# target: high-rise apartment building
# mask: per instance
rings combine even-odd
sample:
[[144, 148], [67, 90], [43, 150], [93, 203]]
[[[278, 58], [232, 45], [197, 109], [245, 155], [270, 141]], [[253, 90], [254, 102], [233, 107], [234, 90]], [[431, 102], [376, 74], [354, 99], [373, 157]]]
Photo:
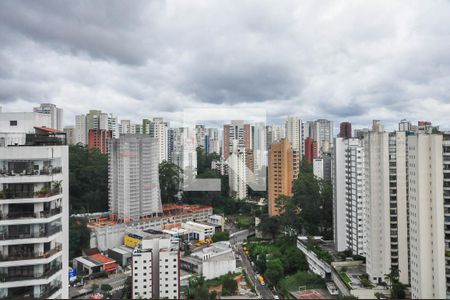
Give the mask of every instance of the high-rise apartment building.
[[162, 208], [159, 181], [159, 167], [158, 140], [145, 135], [128, 135], [121, 135], [119, 139], [113, 139], [111, 150], [109, 157], [109, 200], [110, 212], [116, 219], [126, 221], [135, 221], [145, 217], [156, 215], [162, 212]]
[[66, 133], [67, 144], [70, 145], [74, 145], [77, 143], [76, 140], [76, 131], [74, 126], [66, 126], [63, 131]]
[[[398, 131], [389, 133], [389, 176], [389, 188], [390, 222], [390, 242], [391, 269], [399, 269], [399, 281], [407, 285], [409, 281], [408, 229], [409, 228], [408, 221], [408, 179], [407, 172], [408, 168], [407, 163], [407, 137], [406, 132]], [[382, 177], [386, 174], [380, 174]]]
[[120, 128], [120, 134], [132, 134], [131, 121], [129, 120], [121, 120], [119, 128]]
[[351, 138], [352, 136], [352, 127], [350, 122], [341, 122], [340, 124], [340, 128], [339, 137], [346, 138]]
[[216, 128], [208, 128], [207, 131], [208, 135], [207, 136], [207, 153], [212, 154], [210, 153], [215, 153], [220, 154], [220, 145], [219, 130]]
[[335, 246], [337, 251], [351, 250], [355, 254], [365, 256], [364, 211], [365, 200], [364, 159], [364, 151], [362, 139], [350, 138], [335, 138], [334, 144], [333, 161], [333, 216], [334, 238]]
[[[69, 235], [68, 220], [69, 215], [68, 190], [68, 148], [66, 144], [64, 132], [46, 127], [35, 127], [35, 133], [23, 132], [26, 137], [24, 142], [15, 146], [0, 147], [0, 196], [1, 200], [0, 209], [0, 250], [1, 254], [0, 269], [2, 276], [2, 281], [0, 285], [0, 298], [12, 298], [16, 299], [33, 298], [69, 298], [68, 287], [68, 239]], [[17, 116], [11, 115], [11, 122], [17, 121], [17, 127], [21, 123]], [[0, 132], [8, 131], [8, 127], [0, 126]]]
[[322, 157], [313, 159], [313, 175], [322, 180], [329, 182], [331, 182], [331, 171], [332, 173], [331, 161], [332, 159], [330, 154], [323, 154]]
[[179, 241], [176, 239], [171, 239], [170, 236], [160, 235], [161, 236], [149, 237], [144, 238], [137, 248], [133, 251], [132, 262], [132, 299], [180, 299], [180, 264]]
[[112, 132], [108, 130], [102, 129], [90, 129], [89, 132], [88, 148], [91, 149], [97, 149], [101, 152], [99, 153], [105, 154], [109, 153], [110, 146], [112, 138]]
[[333, 122], [325, 119], [319, 119], [315, 121], [309, 122], [309, 126], [310, 136], [313, 140], [317, 142], [318, 150], [320, 153], [325, 152], [329, 152], [331, 146], [333, 142], [334, 133], [333, 126]]
[[196, 138], [193, 130], [189, 128], [170, 128], [170, 134], [172, 142], [170, 157], [171, 157], [171, 162], [177, 165], [183, 171], [183, 175], [182, 173], [184, 184], [195, 178], [197, 174], [197, 161], [196, 142]]
[[[443, 185], [444, 217], [445, 246], [445, 253], [450, 253], [450, 132], [444, 132], [443, 135]], [[446, 263], [446, 275], [447, 295], [450, 295], [450, 256], [446, 255], [445, 257]]]
[[294, 150], [301, 151], [301, 122], [297, 117], [289, 116], [286, 122], [285, 123], [285, 128], [286, 136], [287, 140], [291, 143], [293, 151]]
[[[119, 138], [120, 133], [119, 128], [119, 126], [118, 117], [113, 115], [114, 114], [109, 114], [108, 117], [108, 126], [107, 130], [108, 130], [111, 132], [112, 138]], [[103, 129], [102, 127], [101, 129]]]
[[63, 130], [64, 125], [63, 124], [63, 109], [59, 108], [54, 104], [48, 103], [43, 103], [38, 107], [33, 108], [33, 111], [39, 113], [51, 115], [50, 116], [51, 121], [50, 128], [58, 129], [59, 130]]
[[158, 143], [159, 163], [160, 163], [165, 160], [168, 160], [168, 130], [169, 124], [168, 122], [164, 122], [162, 118], [153, 118], [152, 122], [150, 124], [150, 136], [156, 139], [157, 139]]
[[233, 140], [233, 148], [227, 160], [228, 164], [228, 170], [229, 180], [230, 194], [233, 198], [238, 199], [246, 199], [247, 195], [248, 169], [246, 156], [247, 152], [245, 147], [240, 147], [238, 140]]
[[315, 141], [310, 137], [308, 137], [305, 141], [305, 155], [304, 157], [306, 161], [308, 164], [312, 164], [314, 159], [318, 157], [318, 145], [316, 141]]
[[267, 152], [266, 133], [266, 128], [265, 123], [259, 122], [260, 123], [255, 123], [253, 133], [253, 149], [254, 167], [255, 173], [259, 170], [265, 169], [267, 165], [267, 156], [268, 150]]
[[238, 143], [238, 147], [243, 147], [246, 149], [251, 149], [252, 145], [251, 136], [251, 128], [250, 124], [246, 124], [241, 120], [235, 120], [230, 122], [232, 124], [225, 124], [223, 131], [223, 155], [226, 160], [232, 152], [235, 139]]
[[76, 116], [75, 117], [75, 144], [80, 144], [87, 145], [88, 141], [87, 130], [86, 119], [86, 115], [78, 115]]
[[408, 137], [408, 152], [409, 186], [410, 242], [411, 296], [416, 299], [428, 299], [435, 298], [442, 299], [446, 297], [445, 256], [443, 177], [442, 135], [432, 134], [419, 134]]
[[282, 139], [280, 142], [272, 144], [269, 152], [269, 156], [268, 160], [269, 164], [268, 169], [268, 202], [269, 216], [275, 216], [279, 214], [276, 201], [280, 195], [291, 196], [293, 195], [293, 181], [297, 178], [299, 170], [299, 162], [300, 158], [299, 151], [293, 150], [291, 145], [286, 139]]
[[389, 182], [389, 137], [387, 132], [383, 131], [382, 127], [378, 121], [374, 121], [372, 130], [364, 136], [365, 182], [365, 192], [366, 198], [365, 217], [366, 251], [366, 266], [368, 275], [370, 280], [377, 283], [384, 281], [384, 275], [389, 273], [391, 268], [390, 233], [390, 205]]

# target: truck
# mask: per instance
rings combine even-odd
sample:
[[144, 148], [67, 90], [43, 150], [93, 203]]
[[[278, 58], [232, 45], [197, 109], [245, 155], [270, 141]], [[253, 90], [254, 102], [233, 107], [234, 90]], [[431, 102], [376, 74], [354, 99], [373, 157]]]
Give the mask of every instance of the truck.
[[259, 282], [261, 285], [262, 286], [266, 285], [265, 284], [263, 276], [259, 275], [261, 276], [257, 276], [259, 277], [257, 278]]

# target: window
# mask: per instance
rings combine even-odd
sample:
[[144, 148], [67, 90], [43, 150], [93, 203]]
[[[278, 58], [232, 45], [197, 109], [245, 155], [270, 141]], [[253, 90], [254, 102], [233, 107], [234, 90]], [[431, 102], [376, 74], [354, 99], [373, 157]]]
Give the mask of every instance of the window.
[[10, 120], [10, 126], [17, 126], [18, 122], [17, 124], [17, 120]]

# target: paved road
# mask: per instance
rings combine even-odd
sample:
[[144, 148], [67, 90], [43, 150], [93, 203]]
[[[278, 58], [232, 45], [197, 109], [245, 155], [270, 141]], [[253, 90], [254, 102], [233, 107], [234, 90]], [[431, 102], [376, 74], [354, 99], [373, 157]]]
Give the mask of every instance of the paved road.
[[89, 281], [85, 286], [76, 288], [69, 288], [69, 297], [72, 298], [80, 298], [78, 297], [89, 298], [84, 295], [88, 295], [92, 293], [92, 289], [91, 286], [96, 283], [99, 287], [103, 284], [107, 284], [111, 285], [113, 289], [112, 292], [119, 292], [124, 287], [124, 283], [129, 275], [130, 274], [121, 273], [112, 275], [108, 278], [98, 279]]
[[252, 282], [259, 296], [263, 299], [274, 299], [273, 293], [271, 291], [267, 286], [261, 286], [257, 280], [256, 279], [255, 271], [251, 265], [250, 261], [246, 255], [245, 255], [241, 246], [242, 245], [237, 245], [236, 247], [237, 249], [237, 253], [241, 256], [242, 260], [243, 267], [248, 275], [249, 278]]

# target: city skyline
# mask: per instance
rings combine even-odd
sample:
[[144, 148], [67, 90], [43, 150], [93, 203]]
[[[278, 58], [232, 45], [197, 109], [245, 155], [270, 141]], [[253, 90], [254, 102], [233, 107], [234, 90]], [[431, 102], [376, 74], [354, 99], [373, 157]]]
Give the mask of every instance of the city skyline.
[[[402, 0], [394, 5], [389, 1], [360, 3], [347, 1], [337, 3], [297, 2], [272, 3], [259, 1], [240, 6], [214, 2], [193, 1], [188, 4], [180, 2], [138, 2], [131, 6], [115, 2], [98, 2], [96, 6], [47, 2], [32, 3], [6, 1], [1, 3], [0, 59], [2, 63], [0, 89], [1, 106], [17, 111], [24, 111], [40, 102], [51, 102], [65, 109], [65, 123], [95, 104], [96, 108], [133, 120], [156, 116], [170, 119], [185, 108], [207, 107], [216, 108], [231, 105], [236, 108], [262, 107], [267, 109], [269, 123], [280, 123], [295, 111], [302, 120], [323, 118], [338, 121], [349, 121], [357, 127], [368, 127], [367, 120], [380, 119], [388, 129], [405, 117], [410, 120], [427, 119], [448, 128], [449, 66], [450, 46], [446, 43], [449, 3], [444, 1], [411, 3]], [[81, 24], [90, 30], [80, 30]]]

